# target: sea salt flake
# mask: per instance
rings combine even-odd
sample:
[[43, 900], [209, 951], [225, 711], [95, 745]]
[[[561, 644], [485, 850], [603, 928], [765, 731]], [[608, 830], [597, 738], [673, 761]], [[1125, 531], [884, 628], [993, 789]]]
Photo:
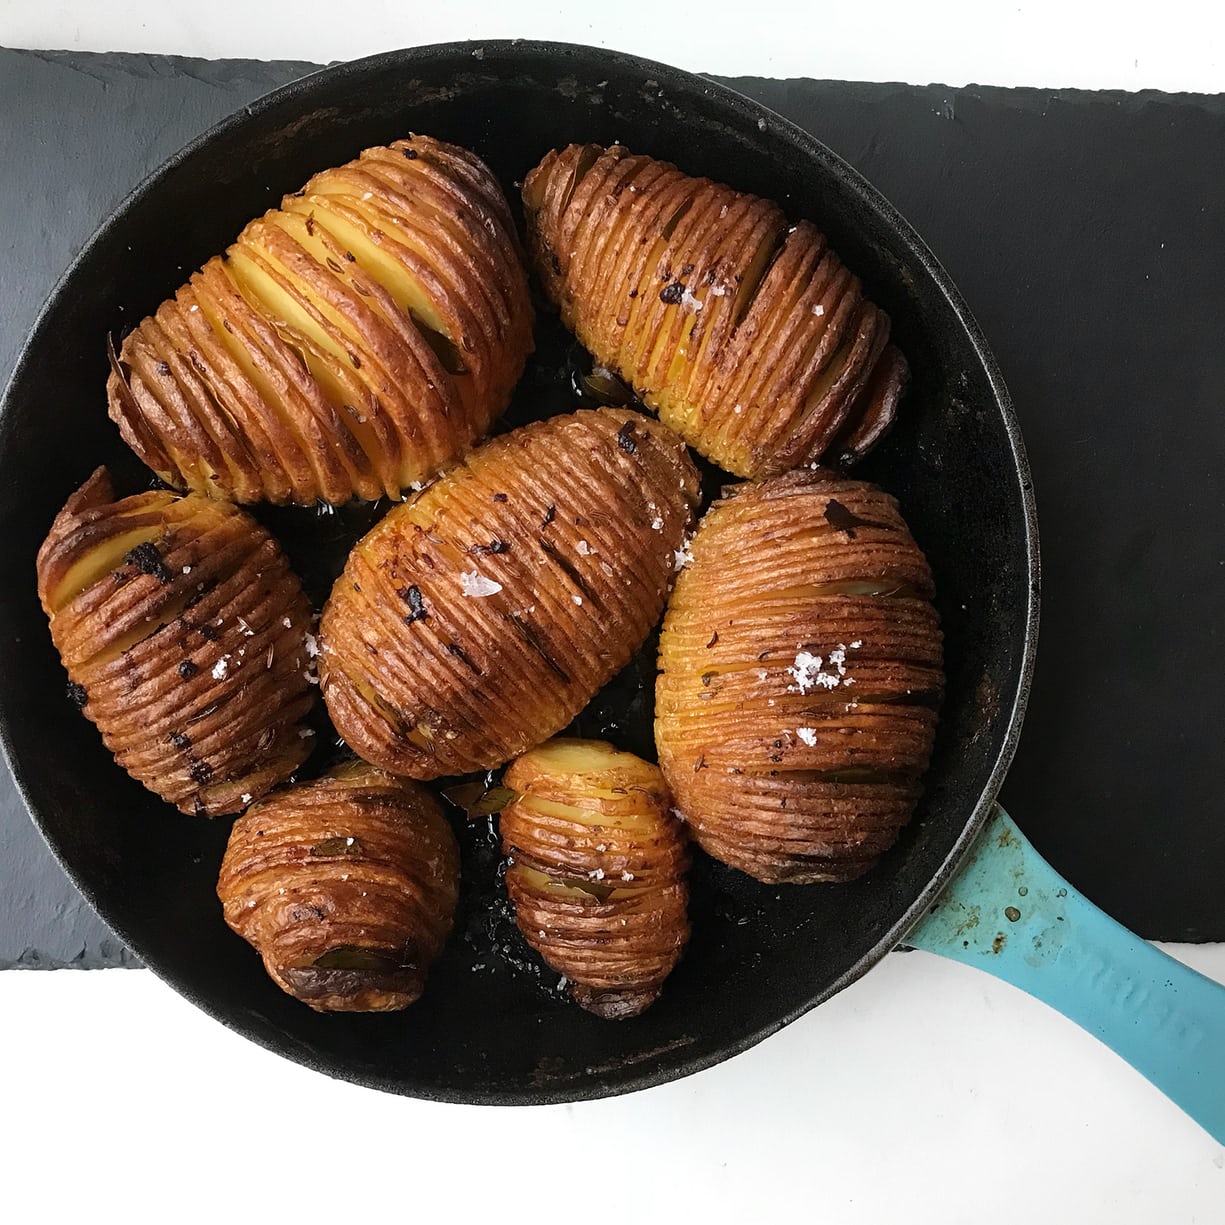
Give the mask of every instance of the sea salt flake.
[[634, 880], [634, 873], [627, 871], [621, 872], [621, 880], [627, 882]]
[[685, 309], [695, 312], [701, 311], [703, 307], [702, 301], [698, 298], [686, 287], [684, 286], [680, 303]]
[[693, 538], [689, 537], [684, 540], [680, 549], [674, 551], [674, 570], [679, 571], [689, 564], [693, 562], [694, 558], [690, 546]]
[[572, 599], [575, 605], [580, 606], [583, 604], [583, 599], [580, 595], [574, 594], [576, 595], [572, 595]]
[[588, 543], [585, 539], [580, 539], [577, 543], [576, 547], [579, 554], [585, 556], [594, 552]]
[[858, 649], [862, 647], [862, 640], [853, 640], [849, 645], [849, 649]]
[[252, 793], [243, 793], [240, 797], [241, 803], [246, 804], [250, 804], [252, 800]]
[[812, 307], [812, 314], [815, 316], [820, 317], [824, 315], [825, 309], [822, 304], [818, 303]]
[[595, 880], [602, 880], [605, 875], [603, 868], [595, 868], [588, 873], [588, 878]]
[[282, 625], [286, 628], [291, 628], [292, 624], [291, 619], [287, 616], [282, 618]]
[[821, 657], [802, 650], [797, 653], [794, 664], [786, 670], [797, 682], [792, 686], [788, 686], [788, 692], [798, 692], [803, 694], [814, 688], [832, 689], [840, 685], [840, 674], [836, 672], [828, 672], [823, 670], [824, 659]]
[[182, 573], [185, 575], [189, 575], [192, 570], [192, 566], [184, 566], [182, 569]]
[[661, 531], [663, 527], [663, 518], [657, 515], [651, 522], [651, 528], [656, 531]]
[[213, 679], [220, 680], [224, 679], [227, 675], [229, 662], [231, 656], [227, 654], [221, 657], [214, 666], [211, 673]]
[[810, 727], [796, 728], [796, 735], [808, 746], [815, 746], [817, 735], [816, 730]]
[[319, 650], [317, 640], [314, 635], [307, 633], [304, 640], [305, 648], [309, 658], [314, 658], [318, 656]]
[[473, 570], [462, 572], [460, 576], [463, 596], [475, 598], [491, 596], [503, 590], [501, 584]]

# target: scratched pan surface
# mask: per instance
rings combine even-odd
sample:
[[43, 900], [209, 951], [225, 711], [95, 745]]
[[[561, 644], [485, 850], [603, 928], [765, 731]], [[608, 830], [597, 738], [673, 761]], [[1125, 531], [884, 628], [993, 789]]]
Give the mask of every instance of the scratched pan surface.
[[[668, 67], [598, 50], [534, 42], [417, 48], [329, 69], [280, 90], [204, 135], [139, 188], [82, 252], [42, 314], [7, 392], [0, 428], [0, 722], [11, 763], [33, 816], [71, 876], [105, 919], [157, 974], [207, 1012], [267, 1048], [329, 1074], [409, 1096], [498, 1104], [562, 1101], [613, 1094], [684, 1076], [749, 1047], [846, 985], [892, 948], [946, 880], [982, 822], [1012, 754], [1032, 665], [1037, 607], [1036, 539], [1027, 467], [1005, 390], [984, 342], [946, 276], [903, 220], [852, 170], [803, 131], [734, 93]], [[276, 990], [249, 949], [223, 925], [213, 888], [228, 824], [182, 817], [126, 777], [72, 705], [34, 593], [33, 558], [57, 508], [99, 462], [110, 463], [124, 494], [151, 483], [107, 419], [105, 335], [131, 327], [252, 218], [318, 170], [415, 129], [474, 148], [500, 175], [508, 194], [547, 149], [570, 141], [615, 141], [780, 201], [792, 216], [814, 218], [891, 316], [915, 375], [899, 426], [860, 470], [896, 494], [935, 571], [946, 638], [949, 689], [925, 797], [899, 845], [863, 880], [840, 887], [768, 888], [699, 857], [693, 875], [693, 942], [657, 1004], [635, 1021], [603, 1023], [563, 1000], [554, 977], [522, 946], [505, 911], [492, 830], [456, 815], [465, 856], [464, 892], [455, 933], [420, 1002], [402, 1014], [321, 1017]], [[353, 539], [382, 509], [356, 506], [328, 516], [307, 510], [264, 511], [319, 601]], [[572, 408], [571, 376], [582, 358], [554, 318], [541, 311], [535, 354], [506, 423]], [[648, 651], [583, 714], [577, 728], [650, 753], [652, 659]], [[320, 773], [336, 750], [320, 717], [321, 746], [303, 774]]]

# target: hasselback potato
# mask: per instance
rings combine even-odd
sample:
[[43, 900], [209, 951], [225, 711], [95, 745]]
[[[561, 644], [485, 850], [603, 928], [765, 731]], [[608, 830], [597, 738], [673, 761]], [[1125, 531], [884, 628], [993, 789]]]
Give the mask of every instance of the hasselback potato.
[[321, 618], [321, 684], [334, 726], [360, 756], [392, 772], [422, 779], [495, 767], [564, 728], [642, 644], [659, 617], [698, 494], [697, 474], [682, 442], [657, 422], [627, 409], [603, 409], [550, 418], [491, 441], [406, 503], [396, 507], [354, 548]]
[[275, 540], [242, 510], [204, 498], [154, 490], [114, 502], [108, 473], [101, 467], [69, 500], [56, 519], [37, 559], [38, 589], [55, 644], [70, 678], [69, 693], [96, 726], [119, 764], [144, 785], [183, 811], [211, 816], [238, 811], [291, 774], [309, 753], [311, 732], [302, 724], [313, 703], [311, 612], [300, 585]]
[[234, 825], [223, 860], [217, 890], [227, 923], [259, 952], [269, 975], [284, 990], [318, 1011], [387, 1011], [405, 1008], [421, 995], [430, 964], [437, 958], [451, 929], [458, 894], [459, 852], [453, 833], [432, 796], [420, 785], [391, 777], [359, 761], [336, 769], [329, 777], [282, 791], [249, 809]]
[[505, 407], [531, 346], [532, 312], [509, 207], [490, 171], [470, 152], [428, 137], [414, 136], [369, 150], [344, 166], [323, 171], [245, 229], [223, 255], [212, 259], [124, 340], [107, 384], [110, 412], [130, 446], [162, 479], [179, 488], [244, 502], [313, 503], [397, 495], [461, 455]]
[[501, 836], [508, 861], [506, 884], [520, 930], [547, 963], [569, 980], [570, 993], [582, 1007], [602, 1017], [617, 1019], [637, 1015], [653, 1002], [684, 949], [689, 933], [685, 873], [688, 861], [683, 828], [671, 814], [669, 792], [658, 767], [602, 741], [555, 739], [517, 758], [503, 780], [516, 796], [500, 815]]
[[864, 296], [860, 282], [840, 261], [820, 232], [806, 220], [790, 226], [777, 204], [683, 172], [668, 163], [632, 154], [622, 146], [573, 145], [548, 154], [526, 178], [523, 189], [530, 249], [536, 272], [570, 328], [603, 365], [615, 371], [693, 447], [728, 471], [750, 477], [776, 474], [827, 456], [848, 462], [865, 453], [889, 426], [908, 377], [907, 362], [891, 342], [889, 317]]
[[693, 560], [677, 579], [662, 629], [656, 700], [656, 739], [661, 766], [695, 838], [710, 854], [766, 882], [839, 881], [862, 875], [891, 844], [912, 813], [931, 751], [943, 682], [941, 639], [929, 567], [889, 495], [869, 484], [835, 478], [827, 472], [803, 472], [731, 489], [707, 511], [691, 545]]

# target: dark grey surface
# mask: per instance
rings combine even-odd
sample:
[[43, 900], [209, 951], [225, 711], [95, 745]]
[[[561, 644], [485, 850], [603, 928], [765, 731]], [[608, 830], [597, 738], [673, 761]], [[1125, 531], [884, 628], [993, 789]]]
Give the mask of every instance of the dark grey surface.
[[[1225, 724], [1225, 639], [1215, 623], [1225, 605], [1225, 414], [1220, 411], [1225, 355], [1218, 337], [1225, 298], [1225, 98], [737, 80], [730, 83], [801, 123], [865, 173], [909, 218], [950, 271], [983, 325], [1011, 387], [1033, 462], [1044, 543], [1044, 636], [1025, 735], [1003, 798], [1040, 850], [1097, 902], [1147, 937], [1225, 940], [1225, 822], [1220, 821], [1215, 758]], [[25, 333], [55, 279], [104, 215], [147, 171], [206, 126], [312, 65], [0, 51], [0, 301], [0, 377], [6, 378]], [[131, 957], [88, 910], [46, 850], [5, 776], [0, 781], [0, 965], [126, 965]]]
[[[249, 101], [315, 67], [302, 63], [208, 62], [158, 56], [51, 53], [0, 49], [0, 303], [0, 384], [6, 383], [21, 345], [56, 280], [105, 216], [147, 173], [194, 136]], [[104, 967], [136, 964], [133, 956], [100, 921], [61, 870], [28, 817], [6, 766], [0, 766], [0, 967]]]

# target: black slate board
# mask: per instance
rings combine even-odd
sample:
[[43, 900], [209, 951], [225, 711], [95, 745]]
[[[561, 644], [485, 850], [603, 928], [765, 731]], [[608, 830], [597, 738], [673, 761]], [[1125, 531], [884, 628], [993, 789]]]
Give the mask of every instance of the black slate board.
[[[1043, 540], [1044, 610], [1038, 670], [1022, 745], [1002, 798], [1041, 851], [1096, 902], [1146, 937], [1177, 940], [1225, 940], [1225, 828], [1215, 783], [1225, 717], [1225, 634], [1216, 623], [1225, 609], [1225, 348], [1219, 341], [1225, 298], [1225, 97], [877, 85], [740, 78], [727, 82], [806, 127], [868, 176], [911, 220], [959, 284], [996, 351], [1016, 402], [1033, 464]], [[0, 50], [0, 378], [6, 379], [39, 305], [82, 242], [132, 185], [199, 130], [314, 65]], [[44, 848], [5, 772], [0, 778], [0, 965], [132, 965], [132, 957], [90, 912]]]

